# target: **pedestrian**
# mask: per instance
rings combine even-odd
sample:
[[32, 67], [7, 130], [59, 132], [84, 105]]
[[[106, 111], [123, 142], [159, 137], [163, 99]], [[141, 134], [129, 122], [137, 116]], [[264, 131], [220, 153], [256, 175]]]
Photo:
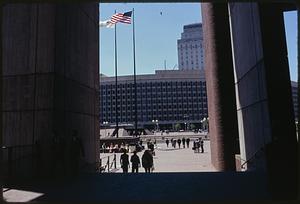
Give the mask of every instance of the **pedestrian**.
[[167, 149], [169, 144], [169, 139], [167, 137], [166, 141]]
[[171, 139], [171, 144], [173, 148], [174, 146], [174, 142], [172, 137]]
[[70, 147], [70, 161], [71, 171], [73, 176], [77, 175], [79, 172], [79, 162], [80, 156], [84, 157], [85, 155], [83, 145], [81, 140], [78, 136], [78, 134], [77, 130], [73, 130], [72, 135], [72, 137]]
[[151, 141], [149, 147], [149, 149], [150, 149], [153, 156], [155, 156], [154, 145]]
[[121, 168], [123, 169], [123, 173], [128, 173], [129, 161], [129, 157], [126, 150], [127, 149], [123, 150], [123, 154], [121, 155], [120, 160]]
[[197, 149], [196, 145], [196, 141], [193, 141], [193, 146], [192, 148], [194, 151], [195, 154], [197, 150], [195, 149]]
[[150, 140], [148, 140], [147, 143], [147, 147], [149, 150], [150, 146]]
[[202, 138], [200, 141], [201, 154], [202, 153], [204, 153], [204, 142]]
[[199, 151], [200, 147], [200, 142], [198, 138], [196, 141], [196, 149], [197, 153], [201, 152]]
[[186, 140], [187, 148], [189, 148], [190, 139], [188, 137]]
[[177, 140], [175, 138], [173, 141], [173, 147], [176, 148], [176, 146]]
[[112, 153], [114, 147], [113, 143], [111, 143], [109, 149], [109, 153]]
[[142, 157], [142, 165], [145, 170], [146, 173], [150, 173], [151, 168], [153, 168], [153, 157], [149, 150], [145, 150], [145, 151]]
[[181, 145], [181, 141], [180, 137], [177, 141], [177, 142], [180, 150]]
[[185, 148], [185, 144], [186, 140], [184, 136], [182, 139], [183, 148]]
[[131, 160], [130, 158], [132, 169], [132, 173], [136, 173], [134, 172], [138, 173], [138, 170], [140, 166], [140, 160], [139, 156], [138, 156], [136, 151], [134, 151], [132, 157], [131, 155]]

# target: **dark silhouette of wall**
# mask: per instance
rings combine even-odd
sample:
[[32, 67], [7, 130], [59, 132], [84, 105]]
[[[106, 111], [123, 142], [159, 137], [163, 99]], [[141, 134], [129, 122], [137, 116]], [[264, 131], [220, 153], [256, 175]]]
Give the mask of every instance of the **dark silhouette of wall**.
[[261, 170], [267, 172], [270, 187], [275, 198], [296, 198], [297, 188], [297, 173], [298, 165], [297, 144], [295, 128], [290, 80], [283, 14], [284, 9], [283, 5], [279, 4], [237, 3], [230, 3], [231, 27], [235, 65], [235, 84], [237, 92], [237, 111], [239, 127], [239, 133], [241, 148], [241, 156], [244, 161], [251, 159], [251, 162], [247, 163], [247, 170]]
[[[81, 161], [81, 165], [95, 163], [98, 155], [96, 144], [99, 133], [98, 115], [99, 111], [99, 33], [98, 20], [99, 14], [98, 3], [85, 3], [83, 4], [8, 4], [3, 7], [2, 29], [3, 57], [3, 112], [3, 145], [8, 147], [18, 145], [30, 145], [39, 143], [40, 147], [37, 153], [40, 157], [38, 165], [40, 174], [49, 175], [53, 158], [53, 149], [51, 145], [54, 132], [65, 141], [60, 160], [65, 162], [67, 167], [71, 158], [70, 151], [71, 134], [73, 130], [78, 130], [78, 136], [82, 138], [82, 142], [85, 150], [85, 158]], [[18, 152], [13, 154], [15, 160], [25, 152], [20, 148]], [[21, 167], [16, 174], [21, 173], [28, 175], [33, 171], [24, 171]]]

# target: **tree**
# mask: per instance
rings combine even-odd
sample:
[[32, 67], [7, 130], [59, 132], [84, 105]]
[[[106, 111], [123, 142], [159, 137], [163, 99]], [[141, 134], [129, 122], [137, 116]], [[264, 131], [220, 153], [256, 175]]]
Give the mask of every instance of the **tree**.
[[196, 128], [195, 124], [191, 124], [190, 126], [191, 130], [194, 130]]
[[181, 126], [178, 122], [176, 125], [175, 123], [175, 130], [178, 131], [180, 130]]

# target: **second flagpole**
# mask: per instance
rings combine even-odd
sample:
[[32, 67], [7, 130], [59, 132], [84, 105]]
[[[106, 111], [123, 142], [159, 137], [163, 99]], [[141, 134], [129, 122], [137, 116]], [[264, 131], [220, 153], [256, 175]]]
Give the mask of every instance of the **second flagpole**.
[[132, 10], [132, 14], [133, 28], [132, 26], [133, 30], [133, 57], [134, 73], [134, 80], [135, 96], [135, 137], [139, 136], [138, 135], [137, 128], [137, 118], [138, 120], [137, 115], [137, 92], [136, 75], [136, 66], [135, 49], [135, 29], [134, 14], [135, 16], [134, 11], [134, 7]]
[[[116, 28], [117, 30], [117, 26], [115, 23], [115, 114], [116, 118], [115, 116], [116, 124], [116, 135], [117, 139], [119, 135], [118, 126], [118, 103], [117, 86], [117, 35]], [[115, 9], [115, 13], [116, 15], [116, 11]]]

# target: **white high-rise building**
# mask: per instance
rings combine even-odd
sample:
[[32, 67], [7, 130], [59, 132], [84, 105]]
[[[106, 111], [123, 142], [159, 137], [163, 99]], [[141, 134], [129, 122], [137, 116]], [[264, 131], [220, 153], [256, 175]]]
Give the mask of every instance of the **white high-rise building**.
[[203, 55], [203, 40], [202, 29], [202, 25], [201, 23], [197, 23], [195, 24], [186, 25], [185, 24], [183, 33], [181, 33], [181, 39], [177, 40], [178, 56], [178, 64], [179, 70], [205, 69], [204, 68]]

